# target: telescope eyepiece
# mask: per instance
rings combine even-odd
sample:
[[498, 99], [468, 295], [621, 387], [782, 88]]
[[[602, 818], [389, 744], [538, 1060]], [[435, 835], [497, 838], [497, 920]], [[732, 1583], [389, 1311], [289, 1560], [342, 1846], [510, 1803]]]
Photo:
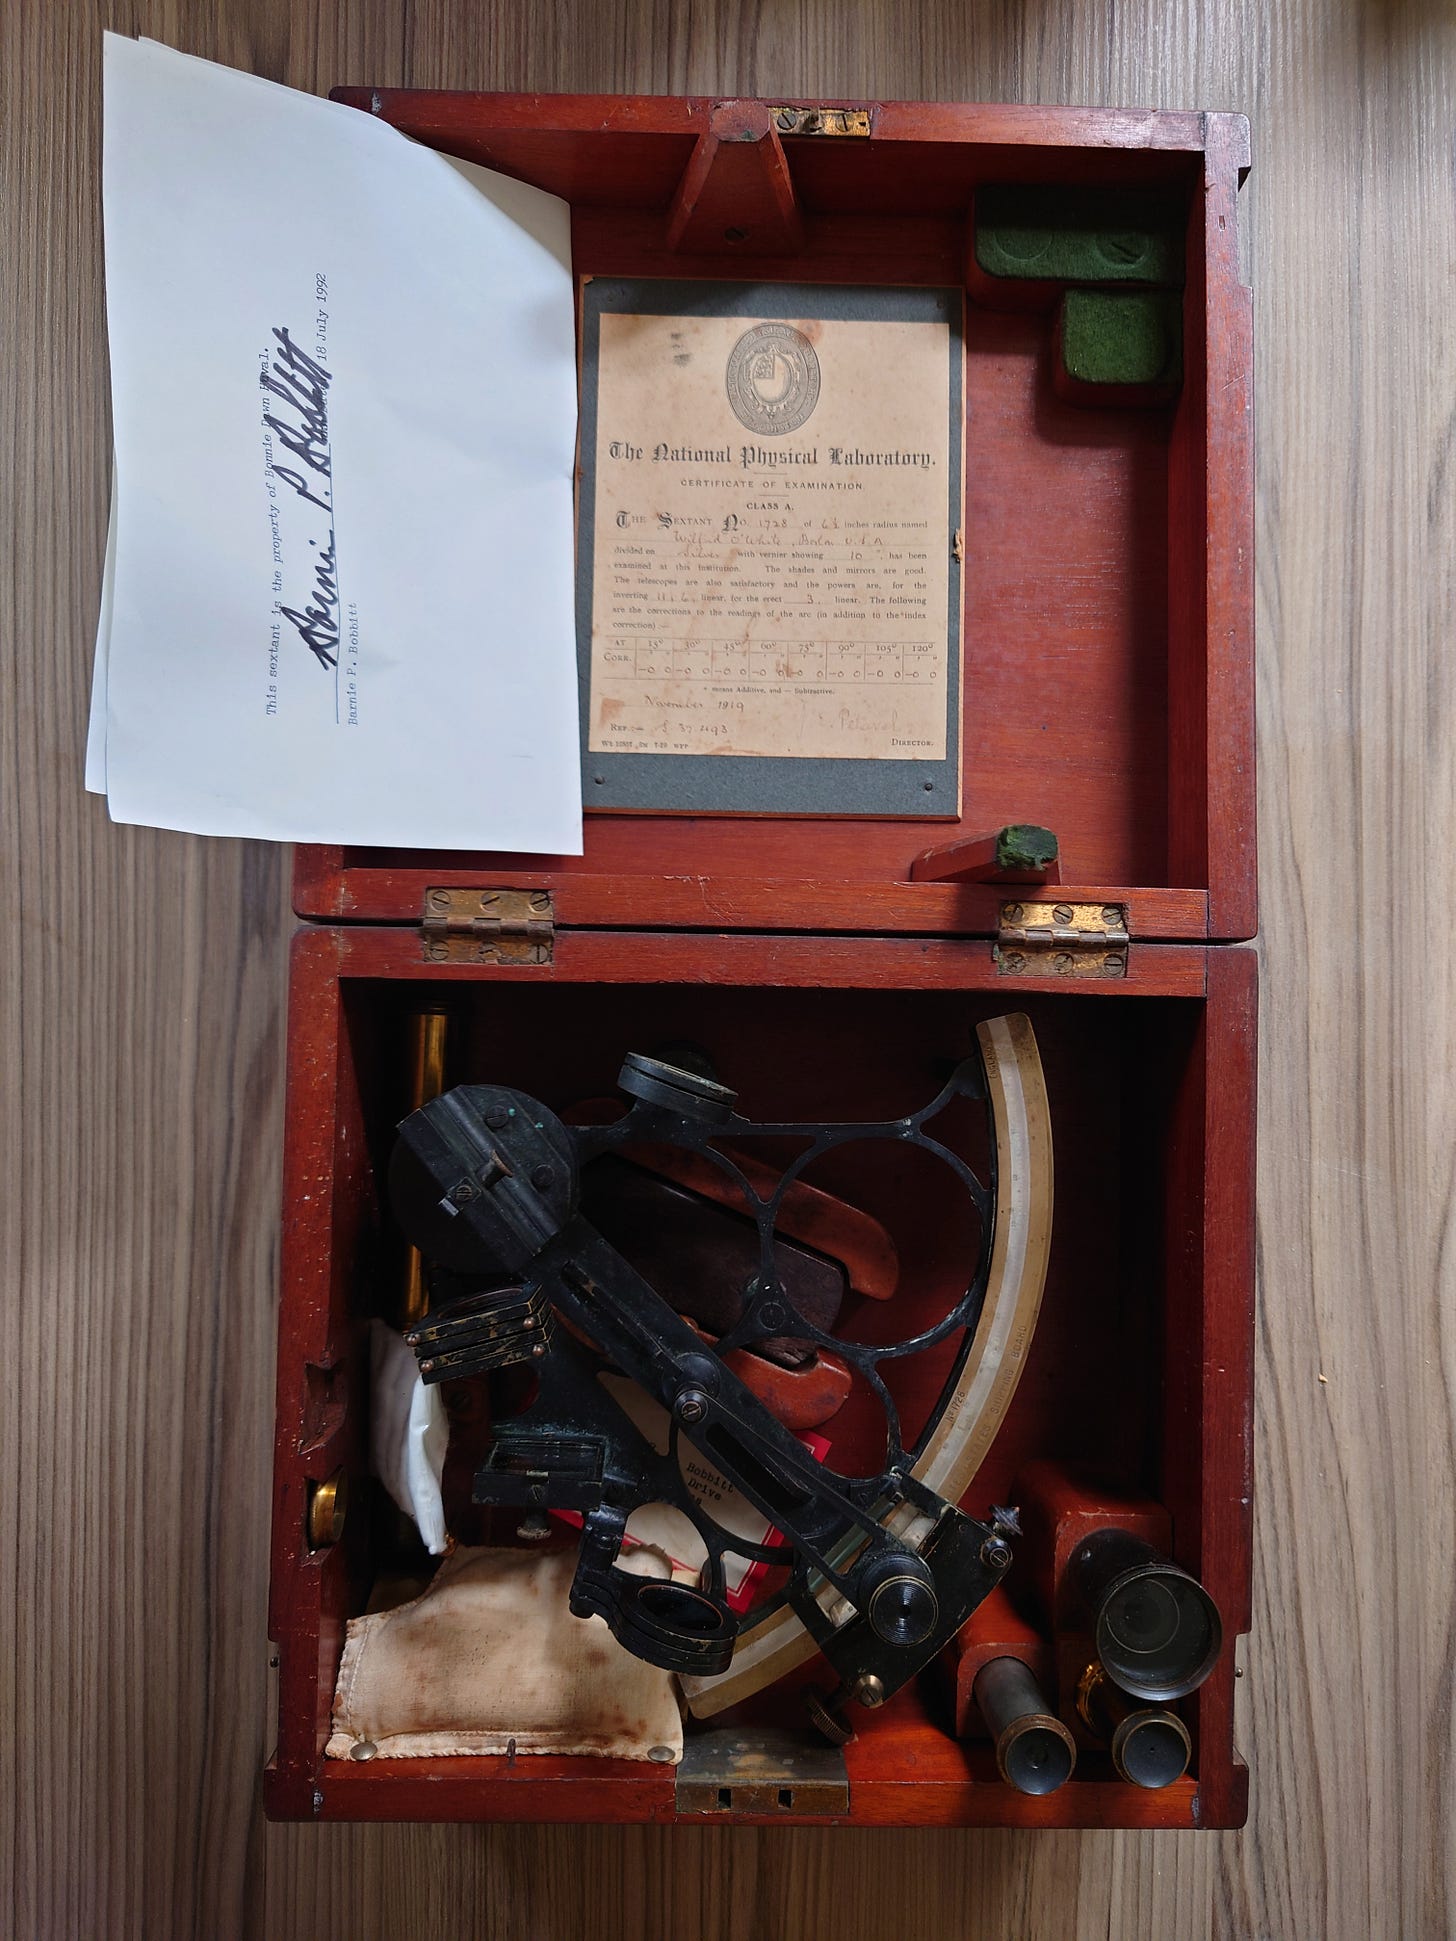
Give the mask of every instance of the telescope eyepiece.
[[1141, 1539], [1124, 1530], [1109, 1527], [1086, 1538], [1073, 1554], [1072, 1569], [1080, 1595], [1088, 1611], [1098, 1657], [1110, 1677], [1122, 1690], [1140, 1699], [1165, 1703], [1195, 1691], [1211, 1673], [1222, 1645], [1221, 1621], [1216, 1604], [1198, 1581]]

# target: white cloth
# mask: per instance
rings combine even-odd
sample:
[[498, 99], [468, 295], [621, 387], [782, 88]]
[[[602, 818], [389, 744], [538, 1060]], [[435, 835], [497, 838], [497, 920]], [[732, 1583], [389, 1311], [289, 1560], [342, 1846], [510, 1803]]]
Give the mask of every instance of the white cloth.
[[442, 1473], [448, 1441], [448, 1420], [438, 1389], [422, 1382], [414, 1354], [399, 1333], [376, 1319], [371, 1325], [371, 1459], [374, 1470], [399, 1508], [414, 1519], [426, 1548], [434, 1555], [444, 1554], [447, 1540], [442, 1495]]

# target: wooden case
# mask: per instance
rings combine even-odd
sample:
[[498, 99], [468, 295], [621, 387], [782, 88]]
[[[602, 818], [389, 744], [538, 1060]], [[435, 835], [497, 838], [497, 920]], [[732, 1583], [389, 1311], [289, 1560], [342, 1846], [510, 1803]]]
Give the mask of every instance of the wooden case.
[[[708, 1039], [758, 1115], [864, 1117], [906, 1110], [936, 1057], [968, 1050], [976, 1020], [1014, 1010], [1032, 1017], [1046, 1068], [1056, 1152], [1056, 1211], [1046, 1295], [1031, 1361], [967, 1505], [982, 1511], [1039, 1463], [1092, 1472], [1171, 1519], [1173, 1553], [1218, 1599], [1227, 1643], [1212, 1677], [1182, 1709], [1195, 1741], [1191, 1774], [1159, 1793], [1123, 1784], [1092, 1750], [1060, 1792], [1029, 1799], [998, 1781], [989, 1745], [955, 1737], [953, 1697], [925, 1678], [858, 1723], [844, 1810], [714, 1807], [707, 1818], [961, 1825], [1231, 1826], [1243, 1823], [1248, 1780], [1232, 1744], [1234, 1640], [1249, 1627], [1255, 992], [1253, 798], [1249, 293], [1240, 279], [1236, 227], [1248, 132], [1240, 116], [909, 104], [807, 104], [343, 91], [413, 136], [569, 198], [577, 273], [884, 284], [971, 283], [975, 198], [989, 184], [1097, 186], [1154, 194], [1184, 222], [1183, 381], [1171, 399], [1110, 396], [1089, 408], [1054, 385], [1055, 319], [1048, 292], [1026, 284], [1021, 308], [990, 308], [974, 288], [966, 325], [967, 474], [961, 818], [956, 822], [589, 814], [582, 858], [305, 849], [296, 857], [287, 1138], [270, 1625], [278, 1660], [279, 1731], [265, 1796], [276, 1817], [689, 1822], [671, 1768], [581, 1758], [331, 1761], [322, 1756], [346, 1619], [362, 1610], [374, 1570], [372, 1518], [351, 1511], [340, 1541], [309, 1547], [311, 1495], [342, 1468], [365, 1499], [367, 1371], [360, 1292], [376, 1276], [383, 1231], [381, 1171], [402, 1105], [397, 1057], [408, 1009], [447, 992], [464, 1020], [468, 1072], [560, 1099], [610, 1089], [619, 1056], [646, 1036]], [[1129, 940], [1120, 975], [1047, 974], [997, 943], [1010, 901], [1122, 906]], [[1048, 825], [1060, 836], [1060, 884], [917, 880], [916, 857], [1015, 821]], [[454, 950], [426, 922], [443, 893], [526, 892], [530, 937]], [[778, 1687], [749, 1704], [749, 1720], [797, 1716]]]

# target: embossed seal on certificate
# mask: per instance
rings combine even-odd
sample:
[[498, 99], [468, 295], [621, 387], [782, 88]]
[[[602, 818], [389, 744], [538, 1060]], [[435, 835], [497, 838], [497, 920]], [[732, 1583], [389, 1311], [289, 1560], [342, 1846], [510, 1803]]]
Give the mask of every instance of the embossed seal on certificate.
[[726, 366], [726, 390], [729, 403], [739, 421], [749, 430], [769, 437], [797, 431], [808, 419], [817, 405], [820, 389], [820, 363], [810, 340], [789, 324], [767, 321], [747, 331], [734, 345]]

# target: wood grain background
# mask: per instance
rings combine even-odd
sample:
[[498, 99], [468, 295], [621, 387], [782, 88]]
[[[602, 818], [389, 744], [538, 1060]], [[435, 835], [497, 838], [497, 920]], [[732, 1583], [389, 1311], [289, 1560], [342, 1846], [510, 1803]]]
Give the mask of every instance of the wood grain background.
[[[77, 4], [9, 0], [0, 23], [4, 213], [0, 473], [5, 498], [0, 806], [5, 860], [3, 1410], [0, 1414], [0, 1929], [18, 1941], [66, 1937], [579, 1937], [1057, 1936], [1420, 1937], [1452, 1934], [1453, 1379], [1450, 1232], [1456, 1002], [1451, 935], [1453, 561], [1456, 239], [1452, 155], [1456, 28], [1448, 0], [805, 0], [496, 0], [231, 0]], [[1256, 1628], [1246, 1650], [1241, 1741], [1253, 1764], [1253, 1821], [1242, 1836], [269, 1828], [258, 1809], [268, 1694], [264, 1613], [286, 915], [285, 856], [273, 849], [113, 827], [81, 786], [81, 749], [107, 499], [108, 441], [98, 195], [99, 63], [104, 23], [318, 91], [338, 82], [1242, 108], [1253, 118], [1255, 171], [1245, 197], [1257, 288], [1260, 726], [1264, 947]]]

